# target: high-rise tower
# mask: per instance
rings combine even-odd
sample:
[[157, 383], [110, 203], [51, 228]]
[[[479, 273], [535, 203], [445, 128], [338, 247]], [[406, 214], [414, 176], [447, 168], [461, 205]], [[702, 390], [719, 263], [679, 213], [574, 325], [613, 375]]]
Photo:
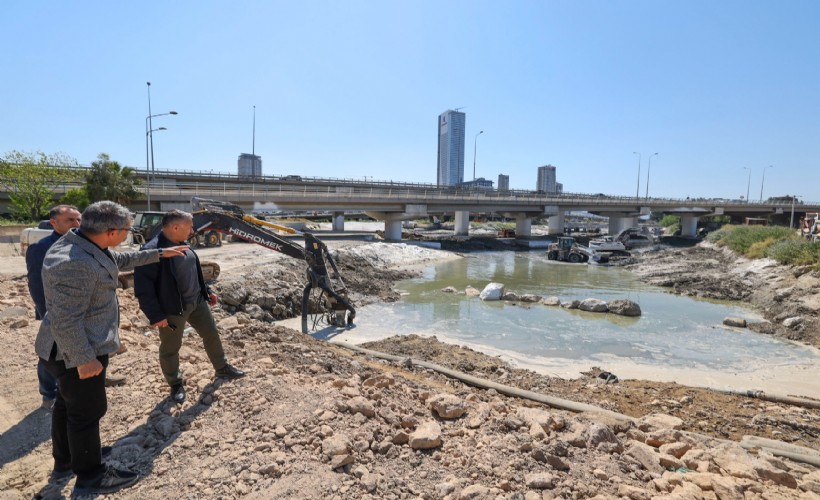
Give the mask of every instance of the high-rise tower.
[[556, 180], [556, 167], [552, 165], [547, 165], [538, 167], [537, 183], [536, 190], [547, 193], [556, 193], [558, 192]]
[[464, 172], [465, 132], [466, 117], [465, 113], [454, 110], [448, 110], [438, 116], [438, 146], [437, 169], [437, 186], [454, 186], [463, 182]]

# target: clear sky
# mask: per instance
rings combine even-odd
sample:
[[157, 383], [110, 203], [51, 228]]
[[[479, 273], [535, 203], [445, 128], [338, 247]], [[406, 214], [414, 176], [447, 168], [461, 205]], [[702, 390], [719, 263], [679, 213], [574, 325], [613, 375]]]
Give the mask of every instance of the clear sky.
[[62, 152], [88, 165], [103, 151], [124, 165], [145, 169], [145, 119], [148, 114], [147, 81], [151, 82], [152, 113], [176, 110], [179, 115], [154, 118], [154, 148], [157, 169], [202, 170], [235, 173], [238, 154], [253, 150], [253, 106], [256, 110], [255, 152], [263, 157], [263, 173], [436, 183], [437, 118], [444, 110], [461, 107], [466, 114], [465, 180], [471, 179], [475, 145], [476, 175], [496, 181], [499, 173], [509, 174], [511, 188], [535, 189], [537, 166], [554, 164], [565, 191], [634, 196], [638, 187], [638, 156], [641, 152], [640, 194], [645, 195], [647, 162], [651, 153], [650, 195], [677, 197], [746, 197], [764, 197], [797, 194], [808, 200], [820, 201], [820, 0], [761, 0], [387, 1], [109, 1], [5, 0], [1, 2], [0, 155], [12, 150]]

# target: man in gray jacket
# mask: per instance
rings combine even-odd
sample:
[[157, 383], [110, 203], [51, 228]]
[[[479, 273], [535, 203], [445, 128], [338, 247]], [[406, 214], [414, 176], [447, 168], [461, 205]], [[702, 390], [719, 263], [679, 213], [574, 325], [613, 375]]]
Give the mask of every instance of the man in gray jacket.
[[49, 372], [58, 379], [58, 392], [52, 416], [52, 452], [55, 462], [54, 477], [68, 476], [72, 470], [77, 475], [75, 494], [90, 494], [112, 492], [132, 484], [139, 478], [137, 473], [113, 468], [102, 463], [99, 422], [106, 412], [107, 404], [104, 382], [108, 356], [121, 346], [118, 333], [119, 307], [116, 291], [119, 271], [132, 269], [136, 266], [157, 262], [160, 257], [180, 256], [188, 246], [167, 248], [160, 251], [147, 251], [120, 253], [109, 251], [125, 240], [131, 226], [130, 212], [124, 207], [108, 200], [91, 204], [83, 213], [79, 230], [69, 231], [51, 247], [45, 257], [42, 274], [47, 312], [40, 326], [35, 344], [37, 355], [44, 360]]

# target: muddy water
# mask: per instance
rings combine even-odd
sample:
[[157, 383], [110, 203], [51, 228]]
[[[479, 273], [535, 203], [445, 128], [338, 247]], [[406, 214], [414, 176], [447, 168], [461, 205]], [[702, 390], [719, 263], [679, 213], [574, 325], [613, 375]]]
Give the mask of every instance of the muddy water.
[[[642, 284], [629, 272], [616, 267], [564, 264], [547, 261], [541, 253], [489, 252], [427, 268], [420, 278], [399, 283], [397, 287], [403, 294], [403, 300], [393, 304], [378, 304], [363, 308], [357, 318], [357, 327], [343, 338], [357, 343], [398, 334], [435, 335], [441, 340], [467, 345], [491, 354], [499, 354], [519, 365], [562, 376], [577, 376], [580, 369], [598, 366], [638, 378], [681, 381], [694, 385], [725, 385], [760, 388], [769, 380], [785, 390], [790, 385], [787, 377], [799, 377], [802, 372], [810, 373], [820, 368], [820, 354], [817, 350], [781, 341], [746, 330], [723, 327], [722, 322], [726, 316], [738, 316], [753, 321], [761, 320], [756, 313], [740, 304], [710, 302], [669, 294], [663, 289]], [[502, 282], [508, 291], [558, 297], [563, 301], [590, 298], [609, 300], [623, 298], [637, 302], [644, 313], [638, 319], [545, 306], [483, 301], [460, 294], [442, 294], [441, 289], [450, 285], [463, 291], [468, 284], [480, 290], [490, 282]], [[820, 388], [809, 388], [809, 392], [820, 392]]]

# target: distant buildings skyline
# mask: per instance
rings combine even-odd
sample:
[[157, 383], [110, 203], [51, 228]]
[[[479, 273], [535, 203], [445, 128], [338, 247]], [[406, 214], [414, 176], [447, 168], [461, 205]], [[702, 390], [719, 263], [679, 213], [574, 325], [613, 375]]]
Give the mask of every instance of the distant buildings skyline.
[[563, 185], [556, 182], [556, 167], [550, 164], [538, 167], [537, 175], [536, 190], [546, 193], [559, 193], [563, 192]]
[[461, 184], [464, 180], [464, 158], [466, 117], [465, 113], [454, 110], [447, 110], [439, 115], [438, 120], [437, 179], [437, 186], [453, 186]]
[[509, 190], [509, 175], [501, 174], [500, 173], [498, 177], [497, 188], [499, 190]]
[[241, 178], [250, 179], [262, 177], [262, 161], [261, 156], [252, 154], [243, 153], [239, 155], [237, 163], [238, 175]]

